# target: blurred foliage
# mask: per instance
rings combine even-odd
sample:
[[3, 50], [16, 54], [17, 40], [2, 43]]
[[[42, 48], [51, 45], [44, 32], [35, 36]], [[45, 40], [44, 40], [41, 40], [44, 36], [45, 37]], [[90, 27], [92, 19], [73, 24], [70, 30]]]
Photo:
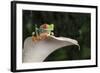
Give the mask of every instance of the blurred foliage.
[[80, 48], [80, 49], [79, 51], [77, 46], [69, 46], [61, 48], [57, 50], [50, 55], [44, 60], [47, 61], [56, 61], [71, 60], [75, 60], [90, 59], [91, 57], [91, 43], [90, 45], [91, 41], [91, 27], [90, 29], [91, 25], [91, 20], [90, 16], [92, 16], [88, 13], [79, 13], [59, 12], [43, 11], [37, 11], [23, 10], [23, 42], [24, 44], [24, 40], [28, 37], [31, 36], [33, 31], [34, 31], [34, 26], [36, 23], [38, 27], [44, 23], [53, 24], [55, 24], [54, 32], [55, 36], [59, 36], [68, 37], [74, 39], [75, 39], [79, 42]]

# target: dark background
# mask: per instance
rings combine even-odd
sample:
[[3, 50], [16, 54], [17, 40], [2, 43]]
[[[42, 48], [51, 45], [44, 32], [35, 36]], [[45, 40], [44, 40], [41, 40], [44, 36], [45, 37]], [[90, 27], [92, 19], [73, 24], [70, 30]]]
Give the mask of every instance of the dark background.
[[34, 31], [34, 26], [36, 23], [38, 27], [44, 23], [48, 23], [49, 24], [53, 23], [55, 25], [54, 32], [55, 36], [60, 37], [58, 36], [68, 37], [74, 39], [78, 41], [80, 46], [80, 50], [79, 51], [77, 46], [70, 46], [64, 47], [60, 49], [57, 50], [50, 55], [44, 60], [47, 61], [56, 61], [73, 60], [81, 60], [90, 59], [91, 57], [91, 30], [90, 26], [91, 28], [91, 17], [90, 19], [91, 14], [89, 13], [76, 13], [72, 12], [74, 13], [68, 12], [59, 12], [43, 11], [35, 11], [27, 10], [23, 10], [23, 42], [24, 44], [24, 40], [28, 37], [31, 36], [33, 31]]

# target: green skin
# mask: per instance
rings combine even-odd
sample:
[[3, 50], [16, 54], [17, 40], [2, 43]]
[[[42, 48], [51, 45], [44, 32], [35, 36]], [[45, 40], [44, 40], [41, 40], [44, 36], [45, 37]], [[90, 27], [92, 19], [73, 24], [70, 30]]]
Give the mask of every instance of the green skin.
[[47, 26], [49, 27], [45, 30], [46, 29], [37, 28], [37, 25], [35, 23], [35, 32], [32, 32], [32, 35], [35, 35], [35, 33], [37, 37], [40, 33], [46, 32], [50, 34], [47, 35], [52, 35], [54, 33], [52, 32], [54, 29], [54, 24], [51, 24]]

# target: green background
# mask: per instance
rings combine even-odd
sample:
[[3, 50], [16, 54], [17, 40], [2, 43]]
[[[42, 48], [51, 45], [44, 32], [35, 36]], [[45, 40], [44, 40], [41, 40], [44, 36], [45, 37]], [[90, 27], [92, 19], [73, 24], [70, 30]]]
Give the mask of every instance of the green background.
[[48, 56], [45, 60], [46, 61], [56, 61], [73, 60], [81, 60], [90, 59], [91, 57], [91, 30], [90, 26], [91, 28], [91, 14], [89, 13], [77, 13], [71, 12], [73, 13], [69, 12], [59, 12], [43, 11], [35, 11], [27, 10], [23, 10], [23, 42], [24, 44], [24, 40], [28, 37], [31, 36], [33, 31], [34, 31], [34, 26], [36, 23], [38, 27], [43, 24], [45, 23], [52, 24], [52, 22], [55, 26], [54, 31], [55, 36], [57, 37], [61, 36], [70, 38], [74, 39], [78, 41], [80, 46], [80, 50], [79, 51], [77, 46], [69, 46], [61, 48], [57, 50]]

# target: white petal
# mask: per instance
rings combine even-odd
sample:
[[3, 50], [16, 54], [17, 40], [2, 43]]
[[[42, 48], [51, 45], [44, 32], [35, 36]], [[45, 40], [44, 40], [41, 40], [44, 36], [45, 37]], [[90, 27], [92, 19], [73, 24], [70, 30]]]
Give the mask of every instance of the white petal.
[[41, 40], [37, 42], [33, 42], [32, 39], [32, 37], [30, 37], [26, 38], [25, 42], [24, 42], [23, 57], [23, 62], [43, 62], [48, 56], [49, 55], [56, 50], [62, 47], [72, 45], [77, 45], [79, 48], [80, 50], [80, 47], [77, 41], [73, 39], [62, 37], [49, 36], [48, 39], [44, 40]]

